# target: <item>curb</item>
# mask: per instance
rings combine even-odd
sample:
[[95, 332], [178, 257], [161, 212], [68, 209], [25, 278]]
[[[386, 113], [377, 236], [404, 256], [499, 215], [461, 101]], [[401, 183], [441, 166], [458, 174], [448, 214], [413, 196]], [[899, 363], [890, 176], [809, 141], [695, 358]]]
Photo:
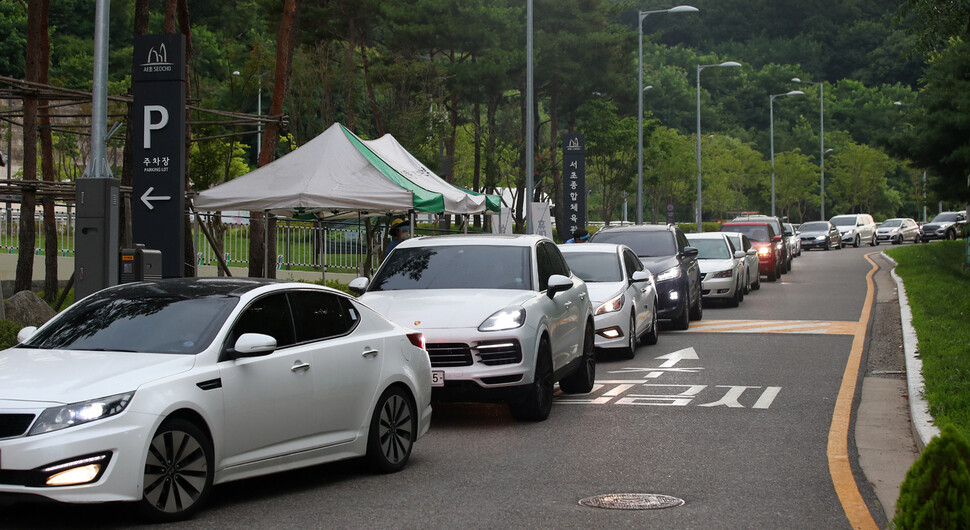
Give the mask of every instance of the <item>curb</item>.
[[897, 295], [899, 304], [906, 368], [912, 432], [919, 451], [922, 452], [928, 442], [940, 433], [939, 428], [933, 424], [933, 419], [929, 412], [927, 403], [924, 398], [924, 382], [922, 372], [922, 363], [919, 357], [918, 340], [915, 329], [912, 324], [912, 314], [902, 279], [896, 274], [895, 269], [898, 263], [885, 253], [879, 253], [894, 266], [890, 273], [897, 286]]

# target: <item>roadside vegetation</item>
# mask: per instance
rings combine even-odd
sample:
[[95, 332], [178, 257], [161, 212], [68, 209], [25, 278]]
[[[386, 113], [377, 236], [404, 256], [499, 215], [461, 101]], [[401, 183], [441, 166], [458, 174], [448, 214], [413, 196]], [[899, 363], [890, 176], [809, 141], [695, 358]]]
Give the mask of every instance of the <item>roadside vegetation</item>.
[[925, 384], [925, 396], [928, 402], [929, 410], [938, 426], [953, 425], [965, 436], [970, 436], [970, 346], [970, 328], [966, 325], [970, 317], [970, 273], [965, 268], [965, 241], [957, 240], [929, 244], [904, 246], [885, 251], [898, 263], [896, 272], [903, 280], [913, 315], [913, 324], [917, 334]]

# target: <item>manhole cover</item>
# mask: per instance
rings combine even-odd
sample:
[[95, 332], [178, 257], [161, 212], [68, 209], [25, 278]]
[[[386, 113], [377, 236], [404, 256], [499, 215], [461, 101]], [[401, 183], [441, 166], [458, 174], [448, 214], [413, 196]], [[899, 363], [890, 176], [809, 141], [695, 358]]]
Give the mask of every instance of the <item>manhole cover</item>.
[[580, 499], [579, 504], [589, 507], [625, 510], [645, 510], [677, 507], [685, 504], [685, 500], [666, 495], [654, 494], [625, 493], [627, 494], [606, 494]]

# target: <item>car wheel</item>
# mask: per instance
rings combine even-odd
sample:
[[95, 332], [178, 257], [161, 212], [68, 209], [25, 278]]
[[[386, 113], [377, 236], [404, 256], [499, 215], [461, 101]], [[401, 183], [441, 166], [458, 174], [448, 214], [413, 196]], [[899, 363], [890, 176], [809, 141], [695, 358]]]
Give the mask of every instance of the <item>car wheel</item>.
[[914, 239], [914, 244], [917, 244], [922, 242], [921, 237], [917, 234]]
[[393, 473], [403, 468], [409, 459], [418, 428], [416, 408], [410, 395], [403, 388], [394, 386], [386, 389], [378, 401], [372, 416], [369, 430], [366, 457], [375, 470], [382, 473]]
[[751, 288], [751, 284], [750, 279], [748, 276], [747, 270], [747, 266], [745, 264], [745, 278], [743, 282], [742, 281], [743, 288], [742, 293], [746, 295], [746, 294], [750, 293]]
[[761, 285], [761, 281], [760, 272], [759, 270], [759, 274], [756, 275], [755, 283], [753, 283], [751, 289], [754, 290], [760, 290]]
[[590, 392], [594, 386], [595, 378], [595, 329], [592, 321], [588, 321], [586, 327], [583, 345], [583, 350], [580, 364], [574, 372], [560, 380], [560, 387], [565, 393], [576, 394], [581, 394]]
[[690, 309], [689, 316], [690, 321], [697, 321], [702, 320], [703, 312], [702, 295], [698, 293], [695, 306]]
[[634, 359], [636, 352], [637, 341], [636, 328], [636, 317], [635, 312], [631, 312], [629, 326], [627, 334], [628, 338], [628, 345], [621, 350], [621, 357], [625, 359]]
[[656, 304], [653, 305], [652, 312], [652, 319], [650, 329], [650, 331], [644, 336], [643, 341], [646, 345], [656, 345], [658, 341], [659, 337], [659, 333], [657, 311]]
[[512, 417], [519, 421], [542, 421], [546, 419], [551, 411], [554, 388], [554, 378], [550, 347], [548, 339], [543, 338], [540, 342], [537, 354], [534, 382], [529, 386], [526, 397], [520, 401], [510, 403], [509, 407]]
[[737, 297], [739, 302], [743, 301], [744, 300], [745, 292], [745, 288], [746, 282], [742, 282], [738, 284], [737, 289]]
[[858, 235], [856, 235], [853, 242], [853, 246], [856, 248], [860, 247], [861, 245], [861, 237]]
[[736, 285], [736, 288], [733, 296], [728, 302], [729, 307], [738, 307], [740, 303], [740, 287]]
[[946, 239], [949, 240], [954, 240], [956, 239], [956, 235], [954, 230], [948, 230], [946, 233]]
[[143, 497], [138, 506], [139, 510], [144, 517], [154, 522], [171, 522], [188, 518], [204, 504], [211, 492], [214, 472], [212, 444], [207, 435], [197, 425], [184, 419], [174, 418], [163, 422], [149, 444], [143, 475]]
[[689, 304], [685, 300], [685, 305], [680, 313], [677, 318], [672, 321], [672, 328], [676, 330], [686, 330], [689, 328], [690, 316]]

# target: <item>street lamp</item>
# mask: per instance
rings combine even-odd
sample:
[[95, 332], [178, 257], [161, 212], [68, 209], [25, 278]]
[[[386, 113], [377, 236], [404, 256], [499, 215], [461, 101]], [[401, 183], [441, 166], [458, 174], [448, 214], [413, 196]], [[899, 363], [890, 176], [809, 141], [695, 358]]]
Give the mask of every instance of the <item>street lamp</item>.
[[[261, 82], [263, 74], [256, 75], [258, 82], [258, 89], [257, 112], [258, 121], [257, 122], [257, 141], [256, 145], [257, 161], [257, 165], [260, 156], [261, 146], [261, 99], [262, 84]], [[241, 76], [241, 72], [237, 70], [232, 72], [232, 75], [237, 76]]]
[[701, 124], [700, 101], [700, 74], [703, 69], [711, 67], [741, 67], [740, 63], [733, 61], [728, 61], [719, 64], [703, 65], [697, 65], [696, 75], [697, 83], [697, 106], [696, 110], [697, 120], [697, 132], [696, 136], [697, 144], [696, 148], [697, 170], [697, 202], [696, 213], [697, 233], [703, 232], [702, 223], [702, 193], [701, 150]]
[[639, 37], [638, 46], [638, 169], [637, 192], [637, 225], [642, 224], [643, 210], [643, 99], [643, 92], [647, 89], [643, 88], [642, 71], [643, 53], [642, 49], [643, 31], [642, 26], [644, 20], [648, 14], [665, 13], [692, 12], [700, 11], [697, 8], [686, 5], [680, 5], [668, 9], [644, 11], [639, 11], [638, 16], [638, 33]]
[[819, 88], [820, 106], [820, 196], [820, 216], [821, 220], [825, 220], [825, 201], [824, 156], [826, 152], [824, 145], [824, 84], [821, 82], [816, 83], [808, 81], [802, 81], [799, 77], [794, 77], [791, 82], [806, 84], [817, 84]]
[[774, 158], [773, 124], [773, 100], [777, 97], [800, 95], [805, 95], [802, 91], [795, 90], [786, 93], [770, 95], [769, 103], [770, 109], [770, 138], [771, 160], [771, 215], [775, 217], [775, 181]]

